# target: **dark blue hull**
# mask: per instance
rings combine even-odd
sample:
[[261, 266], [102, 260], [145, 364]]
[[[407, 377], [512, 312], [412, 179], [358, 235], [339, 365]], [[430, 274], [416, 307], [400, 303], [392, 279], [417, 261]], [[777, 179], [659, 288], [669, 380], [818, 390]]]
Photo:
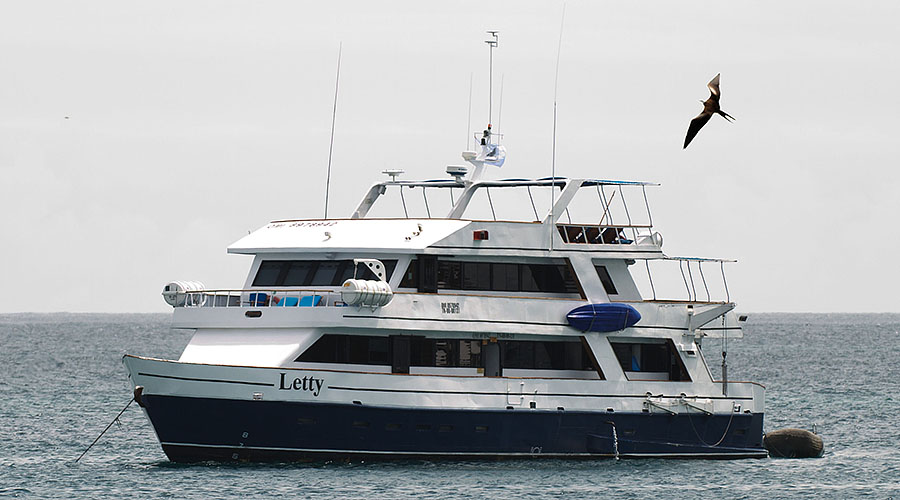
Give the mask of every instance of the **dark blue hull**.
[[465, 410], [390, 408], [356, 405], [230, 400], [144, 395], [142, 401], [168, 458], [177, 462], [217, 460], [281, 461], [334, 459], [455, 458], [521, 457], [530, 456], [565, 457], [646, 456], [717, 458], [766, 457], [762, 445], [763, 415], [743, 413], [727, 415], [640, 413], [616, 413], [533, 409], [495, 410]]

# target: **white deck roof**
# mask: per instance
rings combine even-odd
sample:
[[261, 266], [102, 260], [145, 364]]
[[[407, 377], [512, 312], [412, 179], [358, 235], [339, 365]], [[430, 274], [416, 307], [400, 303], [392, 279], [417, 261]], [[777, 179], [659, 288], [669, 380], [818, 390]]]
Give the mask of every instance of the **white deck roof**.
[[372, 251], [394, 253], [411, 253], [420, 251], [468, 225], [470, 221], [439, 219], [334, 219], [328, 220], [296, 220], [274, 221], [237, 241], [228, 248], [228, 253], [243, 254], [272, 253], [303, 251]]

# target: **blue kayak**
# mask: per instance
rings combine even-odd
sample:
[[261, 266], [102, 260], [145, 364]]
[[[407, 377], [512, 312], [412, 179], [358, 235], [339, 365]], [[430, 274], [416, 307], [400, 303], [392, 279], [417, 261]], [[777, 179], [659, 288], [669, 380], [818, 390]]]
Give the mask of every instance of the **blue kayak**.
[[604, 303], [600, 304], [590, 304], [578, 307], [569, 312], [566, 316], [570, 326], [582, 331], [605, 332], [619, 331], [634, 325], [641, 319], [639, 312], [632, 306], [622, 303]]

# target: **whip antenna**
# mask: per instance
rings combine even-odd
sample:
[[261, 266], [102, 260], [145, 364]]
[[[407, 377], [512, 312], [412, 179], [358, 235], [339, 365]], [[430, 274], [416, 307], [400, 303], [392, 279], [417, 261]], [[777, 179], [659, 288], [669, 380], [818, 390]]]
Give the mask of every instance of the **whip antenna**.
[[334, 96], [333, 113], [332, 120], [331, 133], [327, 171], [325, 200], [324, 217], [327, 220], [330, 185], [331, 170], [333, 150], [333, 144], [336, 116], [336, 110], [338, 95], [342, 49], [342, 41], [339, 46], [339, 52], [337, 66], [337, 71]]
[[468, 150], [468, 142], [471, 136], [471, 117], [472, 99], [473, 77], [473, 73], [470, 73], [469, 99], [468, 104], [467, 126], [466, 139], [466, 146], [464, 150]]
[[499, 100], [499, 104], [497, 125], [497, 129], [498, 137], [502, 138], [501, 128], [502, 118], [502, 111], [503, 95], [505, 75], [501, 73], [501, 84]]
[[486, 32], [491, 35], [493, 39], [484, 41], [490, 46], [489, 55], [490, 53], [489, 68], [489, 113], [488, 128], [492, 122], [492, 83], [493, 49], [498, 46], [499, 37], [498, 35], [499, 31], [491, 30]]
[[555, 173], [556, 151], [557, 106], [558, 83], [559, 67], [565, 15], [565, 5], [564, 3], [562, 13], [556, 65], [554, 93], [553, 110], [552, 154], [551, 163], [551, 194], [549, 234], [550, 238], [549, 249], [553, 251], [553, 226], [555, 225], [554, 214], [556, 179]]

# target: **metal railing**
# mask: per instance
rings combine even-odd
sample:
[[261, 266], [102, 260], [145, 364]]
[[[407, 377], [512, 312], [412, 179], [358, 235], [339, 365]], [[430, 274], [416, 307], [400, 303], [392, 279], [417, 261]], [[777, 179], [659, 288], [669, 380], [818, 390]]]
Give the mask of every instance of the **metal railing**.
[[174, 307], [201, 308], [207, 307], [224, 308], [263, 308], [284, 307], [289, 308], [312, 307], [342, 307], [347, 305], [341, 300], [341, 294], [332, 290], [298, 289], [212, 289], [208, 290], [194, 290], [175, 293]]
[[[572, 224], [557, 224], [557, 228], [562, 239], [565, 243], [580, 244], [632, 244], [642, 236], [651, 236], [652, 225], [594, 225]], [[630, 234], [625, 233], [628, 229]]]
[[[669, 300], [704, 303], [724, 303], [732, 302], [725, 273], [725, 264], [737, 262], [735, 260], [727, 259], [687, 257], [667, 257], [663, 259], [637, 259], [644, 260], [645, 276], [649, 284], [651, 295], [646, 299], [656, 301], [660, 300], [665, 301]], [[654, 284], [654, 276], [650, 268], [650, 262], [677, 264], [678, 274], [673, 275], [680, 277], [673, 280], [670, 272], [668, 277], [669, 292], [672, 293], [672, 284], [678, 281], [683, 285], [685, 295], [666, 298], [659, 297], [657, 287], [659, 283]], [[719, 273], [720, 280], [716, 291], [710, 291], [714, 283], [709, 279]], [[638, 277], [634, 271], [633, 276], [638, 282]], [[709, 277], [709, 271], [713, 271], [713, 275]]]

